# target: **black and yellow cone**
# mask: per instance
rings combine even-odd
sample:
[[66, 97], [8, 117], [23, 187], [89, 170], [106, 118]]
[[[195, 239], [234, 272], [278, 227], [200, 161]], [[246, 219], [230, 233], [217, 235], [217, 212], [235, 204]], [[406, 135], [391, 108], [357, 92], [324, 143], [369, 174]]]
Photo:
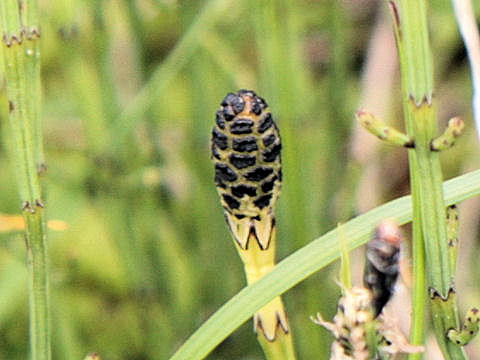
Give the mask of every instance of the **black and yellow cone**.
[[[278, 129], [273, 119], [266, 102], [252, 91], [240, 90], [236, 94], [228, 93], [216, 114], [216, 124], [212, 131], [212, 158], [215, 164], [215, 181], [222, 203], [226, 220], [232, 234], [238, 252], [244, 264], [246, 277], [249, 284], [257, 281], [274, 268], [275, 259], [276, 226], [274, 208], [280, 192], [282, 176], [281, 161], [281, 141]], [[294, 359], [292, 341], [285, 311], [281, 300], [278, 296], [254, 315], [254, 328], [259, 337], [259, 341], [269, 359]]]

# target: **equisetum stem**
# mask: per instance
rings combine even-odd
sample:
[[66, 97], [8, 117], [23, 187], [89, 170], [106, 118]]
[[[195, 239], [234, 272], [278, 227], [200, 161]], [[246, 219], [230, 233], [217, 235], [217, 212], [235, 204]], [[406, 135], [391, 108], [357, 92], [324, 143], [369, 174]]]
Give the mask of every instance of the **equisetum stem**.
[[25, 237], [27, 249], [29, 282], [30, 340], [31, 358], [35, 360], [49, 360], [51, 356], [50, 343], [48, 261], [44, 214], [44, 209], [38, 172], [44, 169], [42, 138], [40, 122], [40, 80], [38, 42], [40, 34], [37, 19], [37, 0], [5, 0], [0, 3], [0, 14], [3, 36], [2, 46], [5, 66], [6, 88], [9, 108], [10, 140], [10, 151], [14, 164], [26, 227]]
[[[242, 260], [248, 284], [253, 284], [269, 273], [275, 265], [276, 232], [275, 207], [280, 191], [282, 178], [281, 163], [281, 141], [278, 128], [273, 119], [267, 103], [253, 91], [242, 89], [235, 94], [230, 92], [223, 100], [217, 112], [211, 140], [212, 157], [215, 167], [215, 183], [224, 209], [224, 213], [238, 253]], [[283, 303], [279, 296], [254, 313], [254, 330], [268, 360], [294, 360], [295, 356], [291, 333]]]
[[[290, 326], [289, 326], [284, 306], [280, 296], [278, 296], [259, 310], [254, 316], [254, 324], [257, 334], [257, 339], [261, 346], [267, 360], [296, 360]], [[252, 236], [249, 247], [246, 251], [236, 244], [237, 250], [243, 262], [248, 284], [255, 283], [272, 270], [275, 265], [276, 229], [274, 228], [271, 238], [271, 242], [267, 250], [261, 250]]]
[[[414, 307], [411, 340], [413, 344], [421, 344], [423, 340], [424, 307], [426, 291], [424, 283], [426, 274], [434, 327], [438, 342], [446, 359], [466, 359], [466, 355], [462, 348], [446, 339], [446, 333], [451, 328], [458, 328], [459, 324], [453, 283], [454, 273], [450, 265], [450, 253], [448, 247], [445, 207], [442, 190], [442, 176], [438, 152], [431, 149], [431, 142], [437, 135], [436, 110], [433, 91], [433, 68], [427, 28], [426, 0], [396, 0], [389, 2], [392, 12], [402, 76], [402, 95], [408, 136], [414, 139], [415, 145], [409, 152], [413, 208], [413, 232], [414, 282], [413, 295]], [[421, 355], [410, 355], [409, 359], [419, 359]]]
[[19, 2], [22, 27], [24, 33], [25, 63], [25, 76], [29, 83], [26, 89], [26, 96], [27, 106], [31, 113], [31, 117], [34, 128], [33, 144], [36, 167], [39, 174], [43, 174], [46, 170], [46, 166], [43, 145], [43, 138], [41, 112], [41, 106], [42, 96], [40, 76], [40, 31], [38, 11], [38, 0], [27, 0]]

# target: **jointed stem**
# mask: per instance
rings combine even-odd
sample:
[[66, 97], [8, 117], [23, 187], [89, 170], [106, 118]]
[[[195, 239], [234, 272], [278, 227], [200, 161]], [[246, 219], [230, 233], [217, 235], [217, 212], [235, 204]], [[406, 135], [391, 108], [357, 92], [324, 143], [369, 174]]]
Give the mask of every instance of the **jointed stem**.
[[51, 356], [50, 347], [48, 262], [46, 236], [44, 221], [44, 209], [38, 172], [44, 169], [44, 163], [40, 117], [40, 77], [38, 43], [40, 32], [37, 19], [37, 0], [2, 0], [0, 4], [0, 17], [3, 35], [3, 52], [5, 67], [6, 86], [9, 110], [10, 136], [10, 150], [15, 167], [17, 180], [26, 226], [26, 241], [28, 258], [29, 282], [30, 338], [31, 358], [35, 360], [49, 360]]
[[[441, 185], [442, 176], [438, 152], [431, 149], [431, 142], [437, 135], [436, 112], [433, 93], [433, 69], [427, 29], [426, 0], [397, 0], [390, 2], [394, 23], [402, 75], [402, 90], [407, 133], [415, 142], [415, 147], [409, 150], [409, 158], [413, 205], [414, 252], [414, 309], [412, 331], [412, 342], [418, 344], [422, 343], [425, 295], [425, 272], [431, 304], [434, 327], [438, 342], [446, 359], [466, 359], [465, 353], [461, 347], [447, 340], [446, 333], [451, 328], [458, 328], [459, 324], [453, 283], [454, 273], [450, 265], [450, 257], [445, 220], [446, 216], [445, 207]], [[416, 354], [409, 358], [419, 358]]]
[[[291, 332], [281, 298], [278, 296], [259, 310], [254, 316], [254, 326], [258, 340], [263, 350], [267, 360], [295, 360], [295, 355]], [[272, 270], [275, 265], [276, 229], [274, 228], [272, 234], [271, 241], [267, 250], [261, 250], [256, 241], [252, 236], [249, 243], [248, 249], [243, 249], [236, 244], [237, 250], [243, 261], [248, 284], [255, 283]]]

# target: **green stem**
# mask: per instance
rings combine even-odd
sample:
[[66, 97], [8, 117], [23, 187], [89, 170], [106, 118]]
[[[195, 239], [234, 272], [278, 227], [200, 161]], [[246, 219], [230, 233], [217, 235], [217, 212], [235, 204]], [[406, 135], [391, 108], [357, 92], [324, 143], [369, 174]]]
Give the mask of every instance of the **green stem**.
[[[430, 296], [434, 328], [438, 342], [446, 359], [467, 359], [462, 348], [447, 340], [446, 335], [448, 329], [455, 328], [459, 325], [453, 281], [454, 274], [451, 270], [445, 219], [446, 219], [445, 205], [442, 192], [442, 176], [438, 152], [432, 151], [431, 142], [437, 135], [436, 110], [433, 93], [433, 68], [427, 26], [427, 13], [425, 0], [397, 0], [390, 2], [393, 16], [402, 76], [402, 94], [408, 135], [415, 140], [415, 148], [409, 150], [409, 154], [413, 207], [413, 225], [414, 233], [413, 248], [415, 281], [413, 292], [414, 307], [411, 343], [418, 344], [423, 342], [423, 332], [425, 293], [425, 272]], [[419, 355], [411, 355], [410, 359], [419, 358]]]
[[25, 63], [25, 77], [30, 81], [26, 89], [27, 93], [26, 96], [27, 106], [31, 112], [31, 116], [34, 126], [34, 135], [33, 142], [36, 166], [38, 173], [42, 174], [46, 171], [46, 166], [43, 145], [41, 110], [42, 93], [41, 89], [40, 72], [40, 31], [38, 11], [38, 0], [27, 0], [21, 3], [20, 14], [24, 33]]
[[47, 360], [51, 358], [50, 341], [49, 287], [48, 272], [48, 254], [45, 236], [43, 209], [37, 209], [34, 214], [27, 212], [26, 217], [27, 230], [26, 230], [29, 279], [29, 284], [30, 338], [31, 358], [35, 360]]
[[49, 293], [47, 248], [44, 221], [44, 211], [38, 174], [39, 164], [43, 164], [43, 152], [40, 126], [40, 79], [38, 47], [39, 28], [36, 24], [37, 8], [36, 0], [28, 0], [21, 2], [17, 0], [3, 0], [0, 6], [0, 13], [3, 36], [3, 53], [5, 65], [6, 86], [9, 110], [10, 137], [11, 141], [10, 148], [15, 168], [20, 197], [23, 205], [23, 210], [26, 226], [26, 237], [29, 275], [30, 344], [32, 359], [50, 360], [49, 307]]

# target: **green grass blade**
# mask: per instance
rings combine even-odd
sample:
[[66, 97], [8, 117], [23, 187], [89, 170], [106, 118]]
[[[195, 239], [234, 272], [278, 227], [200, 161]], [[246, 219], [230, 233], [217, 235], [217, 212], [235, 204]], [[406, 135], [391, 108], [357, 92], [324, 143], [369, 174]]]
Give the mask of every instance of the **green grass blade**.
[[[337, 228], [320, 237], [297, 251], [279, 263], [274, 270], [256, 283], [244, 289], [232, 298], [205, 322], [170, 359], [172, 360], [185, 360], [202, 359], [225, 338], [244, 322], [256, 311], [276, 296], [284, 292], [340, 257], [339, 230]], [[389, 218], [395, 218], [400, 226], [412, 220], [411, 196], [405, 196], [378, 207], [343, 224], [341, 232], [347, 241], [348, 248], [353, 249], [367, 242], [375, 228], [382, 219]], [[444, 185], [444, 193], [446, 205], [451, 205], [480, 194], [480, 169], [448, 181]]]
[[154, 101], [162, 100], [162, 93], [166, 90], [169, 83], [182, 67], [194, 53], [197, 48], [202, 42], [202, 38], [207, 35], [217, 19], [232, 2], [231, 0], [213, 0], [207, 1], [202, 11], [164, 61], [156, 70], [149, 81], [141, 90], [133, 100], [116, 120], [112, 133], [116, 135], [115, 150], [120, 150], [124, 139], [131, 131], [137, 122]]

